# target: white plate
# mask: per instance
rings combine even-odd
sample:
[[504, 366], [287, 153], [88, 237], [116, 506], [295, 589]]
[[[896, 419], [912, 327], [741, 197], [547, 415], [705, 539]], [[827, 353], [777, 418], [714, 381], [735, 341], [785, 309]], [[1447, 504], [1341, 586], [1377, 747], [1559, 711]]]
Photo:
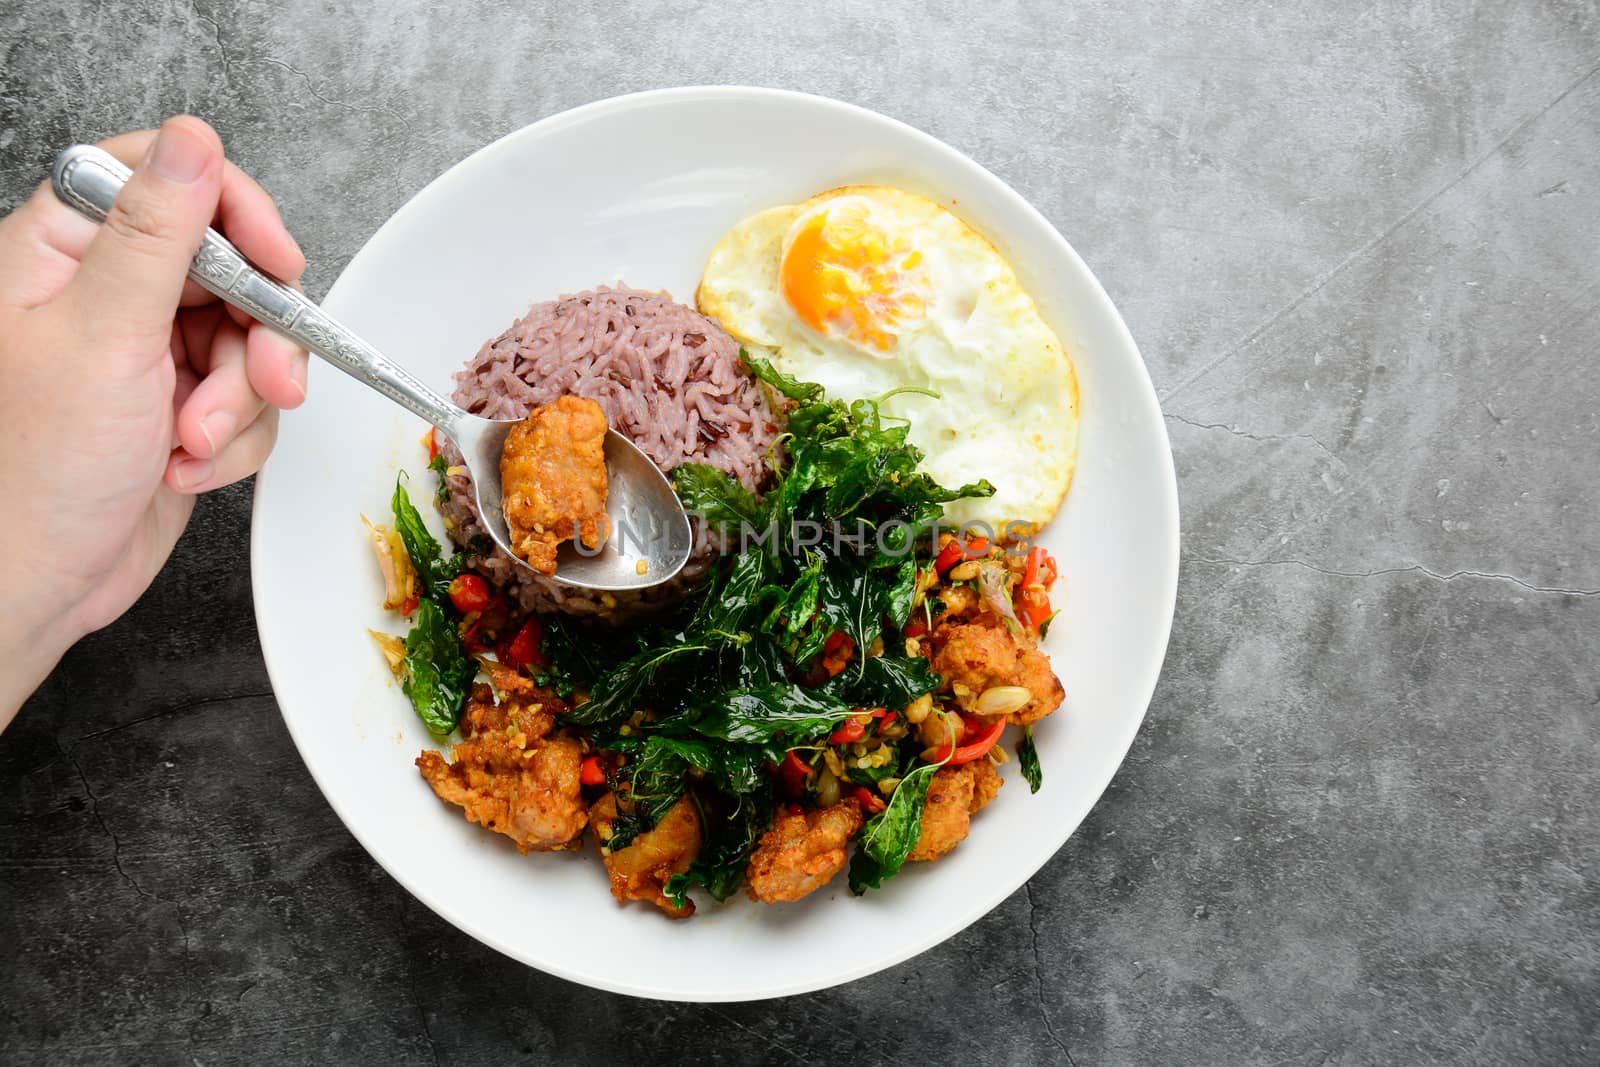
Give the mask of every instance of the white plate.
[[497, 141], [450, 169], [396, 213], [354, 258], [327, 297], [326, 308], [436, 387], [533, 301], [619, 279], [689, 300], [706, 255], [725, 229], [750, 212], [848, 183], [894, 184], [943, 201], [997, 244], [1061, 336], [1076, 365], [1082, 391], [1081, 460], [1067, 503], [1042, 540], [1062, 564], [1058, 617], [1047, 646], [1068, 693], [1066, 705], [1037, 731], [1046, 784], [1033, 796], [1011, 768], [999, 799], [976, 819], [971, 837], [944, 861], [910, 865], [883, 890], [852, 899], [843, 879], [796, 905], [705, 904], [691, 921], [671, 923], [647, 906], [616, 904], [592, 845], [578, 855], [519, 855], [505, 838], [474, 827], [432, 795], [411, 762], [432, 741], [389, 676], [365, 629], [394, 627], [378, 610], [379, 584], [357, 514], [383, 519], [397, 469], [424, 475], [419, 421], [326, 365], [314, 365], [309, 403], [284, 419], [280, 444], [258, 480], [253, 515], [253, 585], [261, 645], [286, 724], [318, 785], [359, 842], [411, 893], [467, 934], [531, 966], [598, 988], [668, 1000], [747, 1000], [813, 991], [878, 971], [942, 942], [995, 907], [1053, 856], [1100, 796], [1136, 733], [1159, 675], [1174, 609], [1179, 554], [1175, 474], [1157, 400], [1133, 339], [1096, 279], [1054, 228], [1016, 192], [966, 157], [921, 132], [867, 110], [807, 95], [746, 88], [686, 88], [609, 99], [549, 118]]

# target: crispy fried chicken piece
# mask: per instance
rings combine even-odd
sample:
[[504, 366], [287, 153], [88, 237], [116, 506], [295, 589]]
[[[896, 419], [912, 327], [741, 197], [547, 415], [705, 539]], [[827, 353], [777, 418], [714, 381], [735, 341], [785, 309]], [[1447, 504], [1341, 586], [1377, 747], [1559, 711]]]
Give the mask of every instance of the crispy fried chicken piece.
[[1001, 621], [990, 614], [973, 623], [942, 623], [932, 632], [929, 659], [960, 707], [968, 711], [985, 690], [995, 686], [1023, 686], [1032, 693], [1032, 700], [1007, 717], [1009, 722], [1020, 725], [1032, 724], [1052, 713], [1064, 701], [1064, 690], [1045, 656], [1028, 637], [1015, 634]]
[[610, 833], [610, 826], [618, 813], [616, 794], [608, 792], [590, 808], [590, 824], [600, 842], [614, 897], [619, 901], [640, 900], [654, 904], [670, 918], [686, 918], [694, 913], [694, 901], [686, 899], [684, 907], [678, 908], [664, 895], [665, 884], [672, 875], [686, 872], [703, 847], [703, 834], [698, 813], [689, 795], [682, 796], [651, 830], [638, 835], [628, 846], [616, 851], [606, 851], [604, 844]]
[[748, 893], [752, 899], [768, 903], [797, 900], [825, 885], [844, 866], [847, 857], [845, 845], [860, 831], [864, 821], [859, 805], [853, 798], [823, 809], [794, 814], [785, 812], [779, 814], [770, 830], [761, 839], [747, 867]]
[[953, 850], [969, 833], [971, 816], [988, 804], [998, 792], [1003, 782], [993, 765], [985, 758], [960, 766], [943, 768], [936, 772], [930, 785], [923, 814], [921, 833], [917, 844], [907, 858], [911, 860], [936, 860]]
[[587, 818], [580, 793], [581, 744], [565, 731], [553, 733], [554, 720], [551, 709], [544, 704], [512, 702], [496, 705], [488, 685], [475, 687], [462, 718], [461, 729], [465, 739], [454, 747], [449, 763], [435, 750], [425, 750], [414, 762], [424, 778], [442, 800], [463, 807], [466, 819], [511, 838], [522, 853], [564, 849], [583, 831]]
[[533, 409], [522, 423], [510, 428], [501, 455], [502, 497], [513, 550], [540, 573], [554, 574], [557, 549], [562, 542], [577, 539], [588, 549], [598, 549], [607, 535], [606, 499], [609, 490], [603, 449], [608, 426], [602, 408], [591, 399], [563, 395], [551, 404]]

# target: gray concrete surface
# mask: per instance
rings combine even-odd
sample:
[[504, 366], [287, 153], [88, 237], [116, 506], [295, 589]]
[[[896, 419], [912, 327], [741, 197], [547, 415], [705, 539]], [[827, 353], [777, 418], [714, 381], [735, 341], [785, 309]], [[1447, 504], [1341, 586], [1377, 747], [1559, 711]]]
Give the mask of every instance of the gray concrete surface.
[[256, 646], [247, 577], [246, 486], [210, 498], [157, 587], [126, 619], [75, 648], [0, 743], [0, 1058], [14, 1062], [481, 1062], [677, 1058], [747, 1061], [1201, 1063], [1596, 1062], [1600, 1057], [1597, 758], [1600, 754], [1600, 373], [1600, 9], [1590, 0], [1501, 3], [934, 3], [894, 0], [826, 9], [764, 3], [365, 3], [0, 0], [0, 209], [19, 203], [60, 146], [192, 110], [213, 120], [236, 157], [274, 192], [312, 260], [307, 287], [320, 295], [374, 228], [429, 178], [487, 140], [567, 106], [644, 87], [719, 82], [790, 86], [856, 101], [916, 124], [968, 152], [1035, 201], [1094, 266], [1140, 341], [1169, 417], [1185, 514], [1183, 583], [1165, 676], [1129, 759], [1089, 821], [1028, 887], [953, 941], [878, 977], [790, 1002], [702, 1007], [634, 1002], [549, 979], [463, 939], [412, 900], [370, 861], [323, 803], [281, 727]]

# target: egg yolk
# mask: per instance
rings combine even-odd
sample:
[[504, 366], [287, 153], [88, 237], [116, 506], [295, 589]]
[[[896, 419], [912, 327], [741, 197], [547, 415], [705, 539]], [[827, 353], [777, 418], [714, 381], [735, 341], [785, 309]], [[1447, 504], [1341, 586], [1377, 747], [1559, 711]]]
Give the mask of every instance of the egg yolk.
[[893, 241], [864, 217], [863, 211], [836, 209], [818, 212], [804, 222], [790, 242], [779, 269], [784, 296], [799, 318], [821, 334], [847, 337], [860, 345], [887, 351], [892, 347], [901, 320], [923, 309], [923, 302], [909, 278], [922, 259], [919, 252], [907, 249], [903, 241]]

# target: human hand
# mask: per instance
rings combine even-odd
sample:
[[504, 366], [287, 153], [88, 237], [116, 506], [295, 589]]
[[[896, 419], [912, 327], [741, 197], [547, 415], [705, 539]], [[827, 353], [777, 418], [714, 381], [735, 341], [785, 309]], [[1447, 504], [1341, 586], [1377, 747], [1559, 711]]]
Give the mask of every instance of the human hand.
[[305, 262], [267, 193], [226, 159], [218, 137], [203, 121], [185, 116], [169, 120], [160, 130], [125, 134], [101, 145], [135, 169], [104, 224], [97, 227], [57, 201], [47, 183], [0, 225], [0, 496], [7, 514], [0, 526], [0, 586], [8, 590], [0, 620], [0, 730], [72, 642], [118, 617], [144, 592], [168, 556], [191, 514], [195, 494], [227, 485], [256, 472], [275, 440], [278, 408], [295, 408], [305, 397], [306, 352], [187, 281], [185, 272], [207, 226], [215, 225], [261, 268], [288, 282], [299, 278]]

